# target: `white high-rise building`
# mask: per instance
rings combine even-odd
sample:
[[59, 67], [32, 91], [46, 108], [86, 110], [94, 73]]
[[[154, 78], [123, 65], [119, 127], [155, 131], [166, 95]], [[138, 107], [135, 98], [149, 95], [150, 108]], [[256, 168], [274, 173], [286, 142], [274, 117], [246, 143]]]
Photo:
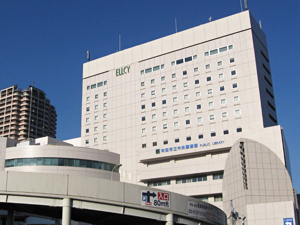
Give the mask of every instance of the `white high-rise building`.
[[287, 149], [281, 127], [277, 123], [277, 119], [272, 80], [265, 34], [248, 11], [240, 13], [177, 33], [85, 63], [83, 67], [82, 122], [81, 130], [82, 146], [109, 150], [120, 154], [122, 166], [120, 169], [121, 181], [152, 186], [198, 198], [220, 207], [230, 216], [230, 199], [238, 212], [246, 216], [245, 224], [277, 224], [282, 224], [285, 219], [292, 219], [297, 224], [297, 216], [294, 212], [296, 205], [290, 175], [291, 174]]

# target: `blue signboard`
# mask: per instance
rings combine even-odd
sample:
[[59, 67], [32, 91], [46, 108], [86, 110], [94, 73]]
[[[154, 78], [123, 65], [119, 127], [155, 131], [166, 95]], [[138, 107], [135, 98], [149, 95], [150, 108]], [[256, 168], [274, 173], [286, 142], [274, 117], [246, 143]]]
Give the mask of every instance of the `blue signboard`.
[[293, 218], [283, 218], [283, 224], [286, 225], [294, 225]]

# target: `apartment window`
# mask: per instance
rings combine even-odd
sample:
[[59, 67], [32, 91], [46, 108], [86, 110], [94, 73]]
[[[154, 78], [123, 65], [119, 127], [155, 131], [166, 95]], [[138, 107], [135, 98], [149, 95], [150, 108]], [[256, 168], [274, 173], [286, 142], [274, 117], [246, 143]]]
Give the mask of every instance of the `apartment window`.
[[99, 109], [98, 108], [98, 105], [95, 105], [95, 110]]
[[146, 143], [143, 143], [142, 146], [142, 148], [146, 148]]
[[226, 103], [226, 99], [221, 99], [221, 105], [227, 104]]
[[201, 95], [201, 93], [200, 92], [196, 92], [196, 97], [200, 97]]
[[156, 126], [153, 126], [152, 129], [152, 131], [156, 131], [157, 130]]
[[164, 64], [162, 64], [161, 67], [161, 69], [164, 69]]
[[163, 143], [164, 145], [168, 144], [168, 140], [164, 140]]
[[205, 66], [206, 69], [210, 69], [210, 64], [208, 64], [206, 65]]
[[173, 73], [172, 76], [172, 78], [176, 78], [176, 73]]
[[186, 62], [192, 61], [192, 56], [188, 57], [186, 57], [185, 59], [185, 63]]
[[174, 127], [178, 127], [179, 125], [179, 123], [178, 122], [174, 122]]
[[176, 60], [176, 65], [181, 64], [183, 63], [183, 59], [178, 59], [180, 60]]
[[198, 139], [203, 139], [203, 134], [199, 134], [198, 137]]
[[231, 71], [231, 75], [233, 76], [236, 75], [236, 70], [232, 70], [234, 71]]
[[223, 79], [224, 78], [224, 74], [222, 73], [221, 73], [218, 75], [219, 79]]
[[98, 84], [97, 82], [97, 87], [102, 87], [103, 86], [103, 82], [99, 82]]
[[210, 55], [213, 55], [218, 53], [218, 49], [215, 49], [210, 51]]
[[141, 105], [141, 109], [145, 109], [145, 105]]
[[175, 65], [175, 61], [172, 61], [171, 64], [171, 66], [174, 66]]
[[162, 100], [162, 104], [166, 104], [166, 100]]
[[88, 97], [87, 96], [86, 101], [90, 101], [90, 97]]
[[235, 59], [234, 58], [230, 58], [230, 63], [234, 63], [235, 61]]
[[157, 142], [153, 142], [153, 146], [157, 146]]
[[145, 86], [145, 82], [141, 82], [141, 85], [142, 87]]
[[103, 103], [103, 107], [107, 107], [107, 103]]
[[173, 97], [173, 102], [177, 102], [178, 100], [178, 98], [177, 97]]
[[198, 117], [197, 120], [198, 123], [202, 123], [203, 122], [203, 118], [202, 117]]
[[222, 118], [227, 118], [228, 117], [228, 113], [226, 112], [222, 112]]
[[151, 106], [152, 104], [152, 107], [155, 107], [156, 103], [154, 102], [152, 102]]
[[103, 125], [103, 130], [106, 130], [107, 129], [107, 125]]
[[195, 79], [195, 84], [199, 84], [199, 79], [197, 79], [196, 81]]
[[225, 89], [225, 87], [224, 86], [220, 86], [220, 91], [224, 91]]
[[95, 115], [94, 120], [97, 121], [99, 117], [97, 115], [96, 117]]
[[140, 73], [142, 76], [144, 74], [144, 70], [141, 70]]
[[173, 112], [173, 114], [176, 114], [174, 115], [178, 114], [178, 109], [174, 109]]
[[237, 128], [237, 132], [242, 132], [242, 128]]
[[185, 112], [189, 112], [190, 110], [190, 108], [189, 107], [185, 107]]
[[216, 135], [216, 133], [215, 132], [211, 132], [211, 137], [215, 137]]
[[189, 125], [190, 124], [190, 120], [188, 120], [190, 119], [186, 120], [186, 125]]
[[205, 52], [204, 55], [205, 56], [209, 56], [209, 52]]
[[86, 129], [86, 133], [89, 133], [89, 129]]
[[240, 109], [236, 109], [235, 111], [234, 109], [234, 115], [240, 115], [241, 114], [241, 110]]
[[211, 81], [211, 77], [210, 76], [206, 78], [208, 83], [209, 82]]
[[86, 107], [86, 111], [89, 112], [90, 111], [90, 107]]
[[162, 88], [162, 93], [166, 93], [166, 88]]
[[167, 112], [163, 112], [162, 115], [164, 117], [166, 117], [167, 116]]
[[143, 121], [145, 121], [146, 120], [144, 115], [141, 119]]
[[213, 176], [213, 180], [218, 180], [223, 179], [223, 174], [214, 174]]
[[156, 71], [160, 69], [160, 66], [155, 66], [154, 68], [153, 66], [153, 71]]
[[178, 85], [173, 85], [172, 88], [172, 90], [176, 90], [177, 86]]
[[98, 131], [98, 127], [94, 127], [94, 131], [97, 132]]
[[103, 141], [107, 141], [107, 136], [103, 136]]
[[147, 68], [146, 70], [145, 68], [145, 73], [149, 73], [152, 72], [152, 68]]
[[88, 144], [89, 144], [89, 139], [86, 139], [85, 143]]
[[165, 81], [165, 76], [162, 76], [161, 79], [161, 81]]
[[211, 115], [209, 115], [209, 119], [212, 120], [216, 119], [215, 118], [215, 115], [213, 114]]
[[218, 61], [217, 64], [218, 66], [222, 66], [222, 61]]
[[167, 124], [163, 124], [163, 129], [167, 129]]
[[233, 101], [235, 102], [239, 101], [239, 96], [234, 96]]
[[141, 98], [145, 98], [145, 93], [142, 93], [141, 96]]
[[151, 91], [151, 95], [154, 96], [155, 95], [155, 91]]
[[191, 136], [187, 136], [186, 139], [188, 141], [190, 141], [191, 140]]
[[219, 52], [221, 53], [227, 51], [227, 46], [219, 48]]
[[89, 118], [86, 118], [86, 122], [89, 122], [90, 121]]
[[90, 90], [90, 86], [87, 86], [87, 90]]
[[107, 85], [107, 81], [104, 81], [104, 85]]
[[228, 135], [229, 133], [229, 131], [228, 130], [224, 130], [223, 133], [224, 135]]
[[154, 84], [155, 83], [155, 79], [151, 79], [151, 84]]
[[212, 102], [208, 102], [208, 106], [211, 107], [215, 106], [214, 105], [214, 103]]
[[92, 84], [91, 86], [91, 90], [92, 89], [96, 88], [96, 84]]
[[96, 94], [95, 97], [95, 99], [98, 99], [98, 94]]
[[207, 196], [204, 196], [196, 198], [200, 200], [202, 201], [207, 202], [208, 202], [208, 197]]
[[178, 138], [177, 138], [175, 139], [175, 143], [177, 143], [181, 140]]
[[105, 98], [107, 96], [107, 92], [104, 92], [103, 95]]
[[183, 87], [188, 87], [188, 83], [186, 82], [184, 82], [183, 85]]
[[222, 195], [215, 195], [214, 198], [214, 202], [222, 202], [223, 200]]
[[98, 142], [98, 138], [94, 138], [94, 143], [97, 143]]
[[156, 119], [156, 114], [152, 114], [152, 119]]
[[200, 110], [201, 108], [201, 104], [197, 104], [196, 108], [198, 109], [196, 110]]
[[232, 88], [237, 88], [238, 87], [237, 83], [233, 83], [232, 86]]
[[208, 94], [212, 94], [213, 92], [213, 90], [212, 89], [208, 89], [207, 92]]
[[142, 134], [146, 133], [146, 128], [142, 128]]
[[228, 48], [230, 50], [232, 50], [233, 49], [233, 45], [229, 45]]
[[185, 71], [187, 70], [183, 71], [183, 75], [187, 75], [187, 71]]
[[184, 95], [184, 100], [188, 100], [189, 99], [189, 95], [187, 94]]
[[103, 118], [107, 118], [107, 114], [103, 114]]
[[194, 72], [198, 72], [198, 67], [196, 67], [195, 69], [194, 67]]

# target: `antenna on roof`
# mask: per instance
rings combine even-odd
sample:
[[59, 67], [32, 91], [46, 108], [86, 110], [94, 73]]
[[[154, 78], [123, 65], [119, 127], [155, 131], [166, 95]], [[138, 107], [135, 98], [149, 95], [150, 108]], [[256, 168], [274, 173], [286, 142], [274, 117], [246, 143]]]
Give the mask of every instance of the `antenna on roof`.
[[175, 31], [177, 34], [177, 19], [175, 17]]
[[244, 0], [245, 10], [248, 10], [247, 0]]
[[212, 18], [210, 15], [209, 20], [210, 23], [212, 19]]
[[87, 60], [90, 61], [90, 51], [88, 49], [87, 54]]
[[121, 35], [119, 35], [119, 51], [121, 51]]

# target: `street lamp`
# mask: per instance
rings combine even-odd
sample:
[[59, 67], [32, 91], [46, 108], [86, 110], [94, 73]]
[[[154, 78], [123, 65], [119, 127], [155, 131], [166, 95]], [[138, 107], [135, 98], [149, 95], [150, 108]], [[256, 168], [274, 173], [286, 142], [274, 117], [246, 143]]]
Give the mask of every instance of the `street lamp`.
[[111, 172], [111, 179], [112, 181], [113, 173], [113, 172], [115, 168], [123, 166], [121, 165], [123, 164], [118, 164], [114, 166]]

